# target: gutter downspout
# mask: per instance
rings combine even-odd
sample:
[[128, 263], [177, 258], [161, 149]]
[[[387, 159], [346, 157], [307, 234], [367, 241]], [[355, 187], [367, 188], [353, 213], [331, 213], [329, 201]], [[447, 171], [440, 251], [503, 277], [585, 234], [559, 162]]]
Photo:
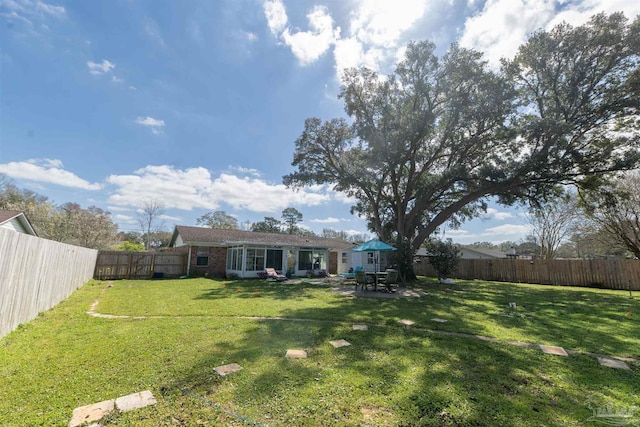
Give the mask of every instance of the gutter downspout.
[[187, 267], [186, 275], [189, 276], [190, 270], [190, 264], [191, 258], [192, 246], [189, 246], [188, 254]]

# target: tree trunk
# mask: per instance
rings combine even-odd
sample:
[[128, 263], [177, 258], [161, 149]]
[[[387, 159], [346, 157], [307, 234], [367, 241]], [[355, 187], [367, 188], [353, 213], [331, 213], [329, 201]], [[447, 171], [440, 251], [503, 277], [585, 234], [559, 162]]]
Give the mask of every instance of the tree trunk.
[[396, 252], [399, 275], [402, 282], [408, 282], [413, 281], [417, 278], [413, 268], [413, 263], [414, 251], [409, 241], [399, 236], [396, 243], [397, 252]]

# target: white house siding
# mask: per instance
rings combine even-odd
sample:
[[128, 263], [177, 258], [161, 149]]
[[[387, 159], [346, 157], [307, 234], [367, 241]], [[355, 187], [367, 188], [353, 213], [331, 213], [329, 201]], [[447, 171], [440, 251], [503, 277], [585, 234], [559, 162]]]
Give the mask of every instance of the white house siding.
[[0, 225], [0, 228], [3, 228], [26, 234], [30, 234], [30, 233], [21, 223], [17, 218], [14, 218], [9, 221], [5, 222], [4, 224]]

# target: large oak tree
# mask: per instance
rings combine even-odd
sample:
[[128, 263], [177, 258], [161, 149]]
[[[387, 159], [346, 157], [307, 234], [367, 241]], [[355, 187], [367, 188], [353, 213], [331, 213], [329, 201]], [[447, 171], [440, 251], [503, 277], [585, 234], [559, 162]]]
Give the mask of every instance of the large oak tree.
[[520, 49], [514, 59], [504, 61], [499, 71], [490, 70], [479, 52], [454, 45], [441, 58], [436, 55], [434, 44], [427, 42], [409, 44], [405, 58], [391, 75], [381, 76], [365, 68], [347, 70], [343, 76], [341, 94], [349, 120], [341, 118], [325, 121], [315, 118], [306, 119], [303, 133], [296, 141], [292, 165], [297, 169], [283, 178], [286, 185], [295, 186], [328, 183], [358, 200], [352, 210], [367, 218], [369, 228], [383, 239], [399, 247], [399, 267], [406, 278], [413, 276], [412, 253], [445, 222], [455, 225], [485, 209], [487, 198], [493, 196], [502, 204], [543, 199], [559, 184], [571, 184], [583, 188], [597, 188], [599, 181], [597, 177], [633, 167], [638, 161], [638, 139], [636, 117], [640, 100], [640, 72], [638, 68], [640, 45], [640, 20], [630, 24], [622, 14], [605, 15], [601, 13], [579, 28], [562, 24], [549, 31], [536, 32]]

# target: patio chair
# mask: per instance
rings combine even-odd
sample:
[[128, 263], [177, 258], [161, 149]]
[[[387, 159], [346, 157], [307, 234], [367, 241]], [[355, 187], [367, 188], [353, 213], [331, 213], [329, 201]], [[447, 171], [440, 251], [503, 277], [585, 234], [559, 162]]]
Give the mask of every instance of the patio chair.
[[265, 268], [265, 271], [267, 280], [283, 281], [287, 281], [287, 277], [281, 273], [279, 273], [273, 268]]
[[396, 288], [397, 288], [398, 276], [398, 271], [393, 269], [387, 269], [386, 272], [387, 273], [384, 282], [387, 291], [390, 292], [395, 292]]
[[365, 271], [363, 270], [357, 270], [355, 271], [355, 275], [356, 283], [355, 288], [356, 292], [359, 284], [362, 288], [360, 289], [368, 290], [368, 284], [372, 284], [373, 282], [372, 278], [366, 275]]

